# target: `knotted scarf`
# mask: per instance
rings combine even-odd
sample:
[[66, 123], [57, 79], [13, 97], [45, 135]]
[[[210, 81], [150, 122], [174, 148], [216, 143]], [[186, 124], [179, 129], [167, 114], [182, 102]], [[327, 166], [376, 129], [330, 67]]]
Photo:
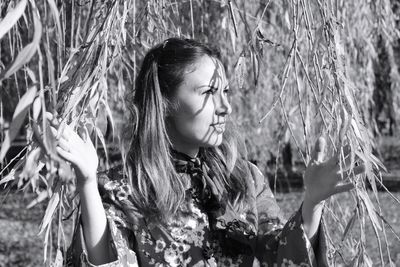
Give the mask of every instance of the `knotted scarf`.
[[222, 202], [222, 197], [224, 189], [217, 183], [215, 181], [210, 174], [209, 169], [202, 155], [194, 158], [191, 157], [186, 154], [179, 152], [175, 150], [172, 150], [172, 159], [177, 173], [184, 173], [188, 174], [191, 179], [191, 185], [187, 192], [199, 206], [202, 210], [206, 212], [215, 211], [219, 209], [223, 208]]
[[233, 254], [238, 253], [246, 253], [251, 254], [252, 248], [250, 239], [255, 237], [254, 227], [247, 221], [242, 218], [235, 207], [230, 204], [226, 196], [223, 192], [225, 191], [213, 176], [200, 150], [199, 157], [194, 158], [172, 149], [172, 158], [175, 165], [175, 168], [178, 173], [185, 173], [189, 175], [191, 179], [191, 186], [187, 192], [204, 212], [208, 214], [210, 229], [212, 229], [215, 238], [220, 240], [220, 244], [225, 246], [225, 252], [229, 251]]

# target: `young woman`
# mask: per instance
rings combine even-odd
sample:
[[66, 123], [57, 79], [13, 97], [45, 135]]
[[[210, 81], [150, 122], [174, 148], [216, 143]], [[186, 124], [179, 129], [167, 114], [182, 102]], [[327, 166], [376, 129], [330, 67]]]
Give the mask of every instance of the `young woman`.
[[[325, 141], [318, 139], [314, 153], [305, 173], [305, 192], [303, 205], [285, 224], [267, 182], [259, 170], [245, 159], [243, 148], [235, 137], [228, 119], [232, 110], [229, 101], [229, 85], [218, 53], [205, 45], [192, 40], [171, 38], [151, 49], [144, 58], [130, 106], [132, 115], [132, 128], [125, 168], [114, 169], [104, 174], [97, 174], [98, 160], [96, 152], [89, 138], [81, 137], [68, 127], [62, 133], [57, 149], [60, 156], [72, 164], [77, 176], [77, 187], [81, 201], [81, 223], [74, 235], [67, 262], [73, 266], [250, 266], [258, 264], [262, 266], [328, 266], [324, 228], [320, 223], [324, 199], [334, 194], [350, 190], [353, 184], [344, 182], [336, 157], [323, 162]], [[363, 173], [364, 167], [360, 166], [353, 170], [355, 174]]]

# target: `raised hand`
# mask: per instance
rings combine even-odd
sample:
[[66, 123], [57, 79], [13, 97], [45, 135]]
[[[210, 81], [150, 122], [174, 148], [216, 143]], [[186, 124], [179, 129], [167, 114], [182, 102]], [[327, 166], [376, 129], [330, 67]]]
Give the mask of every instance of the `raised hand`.
[[59, 156], [70, 163], [74, 169], [77, 177], [77, 185], [82, 186], [88, 184], [97, 183], [96, 174], [99, 162], [96, 150], [91, 141], [86, 127], [85, 126], [79, 134], [72, 129], [69, 125], [65, 125], [64, 127], [60, 126], [56, 119], [49, 113], [46, 113], [47, 117], [51, 124], [51, 129], [58, 142], [56, 149]]
[[365, 172], [365, 166], [361, 164], [355, 167], [350, 171], [351, 166], [350, 151], [350, 146], [343, 147], [343, 151], [344, 161], [341, 167], [339, 161], [340, 153], [329, 159], [324, 162], [325, 155], [326, 143], [325, 139], [321, 137], [317, 141], [309, 163], [306, 169], [304, 177], [304, 182], [306, 190], [304, 200], [314, 205], [316, 205], [335, 194], [348, 191], [354, 188], [354, 186], [349, 180], [350, 176], [360, 174]]

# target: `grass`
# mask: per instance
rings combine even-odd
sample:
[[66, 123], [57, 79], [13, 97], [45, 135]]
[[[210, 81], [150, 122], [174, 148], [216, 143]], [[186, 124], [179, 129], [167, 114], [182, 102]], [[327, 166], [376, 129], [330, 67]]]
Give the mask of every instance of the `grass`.
[[[42, 237], [37, 235], [39, 229], [39, 225], [45, 211], [45, 204], [39, 204], [31, 209], [26, 209], [26, 205], [32, 200], [33, 194], [15, 193], [7, 195], [7, 197], [1, 205], [0, 214], [0, 267], [13, 266], [43, 266], [43, 241]], [[379, 196], [383, 209], [383, 213], [388, 221], [395, 229], [399, 234], [400, 230], [400, 214], [397, 209], [395, 202], [385, 193], [381, 192]], [[302, 192], [294, 192], [290, 193], [277, 193], [276, 198], [278, 203], [284, 213], [288, 217], [299, 208], [299, 202], [302, 198]], [[371, 227], [367, 227], [366, 234], [368, 238], [367, 247], [368, 254], [374, 262], [374, 266], [380, 263], [378, 246]], [[388, 240], [392, 258], [395, 262], [395, 266], [400, 266], [400, 242], [396, 240], [393, 234], [388, 233]], [[349, 194], [343, 194], [338, 198], [343, 207], [347, 207], [351, 210], [354, 206]], [[340, 231], [333, 231], [334, 224], [328, 219], [328, 227], [331, 231], [332, 238], [337, 242], [343, 233]], [[358, 230], [356, 225], [352, 232], [356, 234]], [[395, 196], [400, 198], [400, 192], [396, 192]], [[71, 232], [68, 226], [67, 234]], [[349, 255], [344, 256], [349, 257]]]
[[29, 202], [28, 198], [24, 198], [22, 194], [12, 194], [7, 197], [1, 206], [0, 215], [0, 244], [0, 266], [38, 266], [42, 265], [43, 253], [42, 239], [37, 235], [42, 215], [45, 210], [44, 205], [38, 205], [29, 211], [25, 207]]
[[[0, 199], [5, 201], [1, 201], [0, 218], [0, 267], [13, 266], [19, 266], [30, 267], [43, 266], [43, 237], [38, 235], [40, 224], [46, 209], [46, 203], [40, 203], [30, 209], [25, 208], [35, 196], [32, 194], [24, 194], [21, 192], [10, 193], [5, 199], [0, 190], [1, 195]], [[66, 234], [71, 233], [71, 227], [67, 227]]]

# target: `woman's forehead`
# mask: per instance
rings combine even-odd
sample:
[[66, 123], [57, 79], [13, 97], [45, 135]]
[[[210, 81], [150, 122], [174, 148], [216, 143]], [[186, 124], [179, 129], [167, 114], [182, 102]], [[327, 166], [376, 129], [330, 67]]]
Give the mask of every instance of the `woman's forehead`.
[[218, 84], [227, 82], [226, 76], [224, 68], [222, 64], [218, 59], [208, 56], [204, 56], [195, 63], [191, 69], [191, 71], [186, 74], [185, 77], [186, 82], [200, 84], [202, 85], [218, 83]]

